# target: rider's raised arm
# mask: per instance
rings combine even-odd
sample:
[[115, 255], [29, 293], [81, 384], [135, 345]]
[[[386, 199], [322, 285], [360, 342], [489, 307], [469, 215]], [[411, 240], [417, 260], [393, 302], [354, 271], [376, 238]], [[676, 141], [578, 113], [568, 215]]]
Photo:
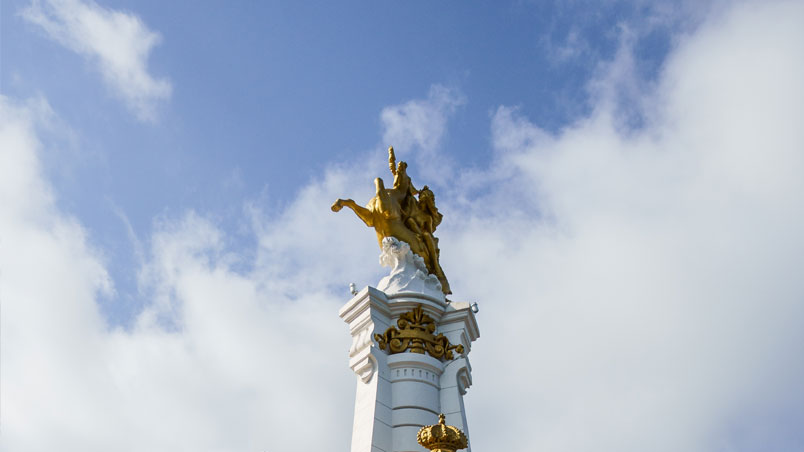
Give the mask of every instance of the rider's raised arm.
[[396, 161], [394, 150], [392, 146], [389, 146], [388, 150], [389, 156], [389, 166], [391, 173], [395, 175], [397, 174]]

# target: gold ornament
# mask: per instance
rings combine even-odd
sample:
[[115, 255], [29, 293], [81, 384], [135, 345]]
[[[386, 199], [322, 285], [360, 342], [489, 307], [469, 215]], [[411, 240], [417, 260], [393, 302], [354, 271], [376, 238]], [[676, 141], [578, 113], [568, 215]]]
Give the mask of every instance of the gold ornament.
[[401, 315], [397, 322], [398, 329], [392, 326], [387, 329], [384, 334], [375, 334], [374, 337], [377, 341], [381, 350], [388, 348], [390, 355], [407, 351], [423, 354], [426, 352], [437, 359], [443, 358], [449, 360], [454, 358], [452, 350], [460, 354], [464, 351], [463, 345], [451, 345], [448, 339], [442, 334], [435, 335], [436, 324], [432, 318], [423, 312], [422, 305], [418, 305], [416, 308]]
[[468, 441], [466, 436], [459, 428], [452, 426], [445, 425], [445, 414], [439, 414], [439, 423], [435, 425], [426, 426], [420, 429], [417, 436], [418, 443], [433, 452], [454, 452], [468, 447]]
[[450, 294], [451, 290], [439, 262], [440, 251], [438, 247], [438, 240], [434, 235], [436, 227], [441, 223], [443, 216], [436, 207], [434, 193], [425, 185], [420, 191], [414, 187], [407, 173], [407, 163], [401, 160], [397, 165], [393, 147], [389, 147], [389, 167], [393, 176], [393, 188], [386, 189], [382, 178], [375, 178], [375, 195], [364, 208], [351, 199], [337, 199], [330, 209], [336, 213], [344, 207], [350, 208], [366, 225], [375, 229], [380, 248], [382, 248], [382, 239], [386, 237], [394, 237], [409, 244], [412, 252], [423, 258], [429, 272], [437, 277], [441, 283], [444, 294]]

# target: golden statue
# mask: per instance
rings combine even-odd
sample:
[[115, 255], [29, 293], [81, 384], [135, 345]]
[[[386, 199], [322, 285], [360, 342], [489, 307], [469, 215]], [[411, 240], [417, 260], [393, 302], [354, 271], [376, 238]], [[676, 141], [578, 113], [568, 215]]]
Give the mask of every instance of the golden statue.
[[366, 225], [375, 229], [379, 245], [382, 249], [382, 238], [393, 237], [408, 244], [412, 252], [423, 258], [429, 272], [437, 277], [441, 284], [444, 294], [451, 294], [449, 284], [439, 264], [439, 256], [438, 239], [433, 235], [437, 226], [441, 223], [443, 216], [436, 207], [434, 194], [425, 184], [420, 191], [414, 187], [407, 173], [407, 163], [401, 160], [397, 165], [393, 147], [389, 147], [389, 167], [393, 176], [393, 188], [386, 189], [382, 178], [375, 178], [376, 195], [368, 202], [365, 208], [358, 205], [352, 199], [338, 199], [330, 208], [336, 213], [345, 206], [350, 208]]

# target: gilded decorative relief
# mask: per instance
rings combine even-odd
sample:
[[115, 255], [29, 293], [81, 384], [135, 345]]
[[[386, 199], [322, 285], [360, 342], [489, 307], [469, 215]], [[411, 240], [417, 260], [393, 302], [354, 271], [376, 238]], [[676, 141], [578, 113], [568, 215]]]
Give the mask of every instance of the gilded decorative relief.
[[407, 351], [414, 353], [424, 354], [425, 352], [438, 359], [454, 359], [453, 349], [460, 354], [464, 351], [463, 345], [451, 345], [448, 339], [442, 334], [435, 335], [436, 323], [432, 318], [423, 312], [422, 305], [418, 305], [416, 308], [401, 315], [397, 322], [397, 327], [391, 326], [382, 334], [375, 334], [374, 337], [377, 341], [381, 350], [388, 350], [390, 354], [401, 353]]

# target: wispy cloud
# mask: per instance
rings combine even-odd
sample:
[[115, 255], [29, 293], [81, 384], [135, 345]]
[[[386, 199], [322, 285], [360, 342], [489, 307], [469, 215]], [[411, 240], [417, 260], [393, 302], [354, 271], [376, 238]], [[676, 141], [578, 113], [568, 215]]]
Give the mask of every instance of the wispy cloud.
[[94, 64], [113, 93], [124, 101], [126, 105], [141, 121], [155, 120], [157, 103], [170, 98], [172, 85], [167, 79], [154, 77], [148, 72], [147, 61], [153, 48], [161, 39], [159, 34], [151, 30], [134, 14], [101, 7], [92, 1], [68, 0], [34, 0], [31, 5], [21, 11], [21, 16], [31, 23], [40, 26], [51, 39], [86, 58]]
[[[402, 159], [409, 159], [412, 154], [421, 165], [421, 170], [427, 178], [436, 179], [444, 176], [444, 170], [451, 166], [443, 164], [442, 158], [439, 154], [440, 147], [444, 136], [447, 131], [447, 121], [454, 112], [466, 102], [466, 98], [457, 88], [440, 85], [432, 85], [425, 99], [414, 99], [398, 105], [389, 106], [383, 109], [380, 116], [383, 128], [383, 141], [388, 145], [393, 145], [397, 150], [402, 152]], [[431, 169], [436, 166], [441, 169], [435, 170]]]

